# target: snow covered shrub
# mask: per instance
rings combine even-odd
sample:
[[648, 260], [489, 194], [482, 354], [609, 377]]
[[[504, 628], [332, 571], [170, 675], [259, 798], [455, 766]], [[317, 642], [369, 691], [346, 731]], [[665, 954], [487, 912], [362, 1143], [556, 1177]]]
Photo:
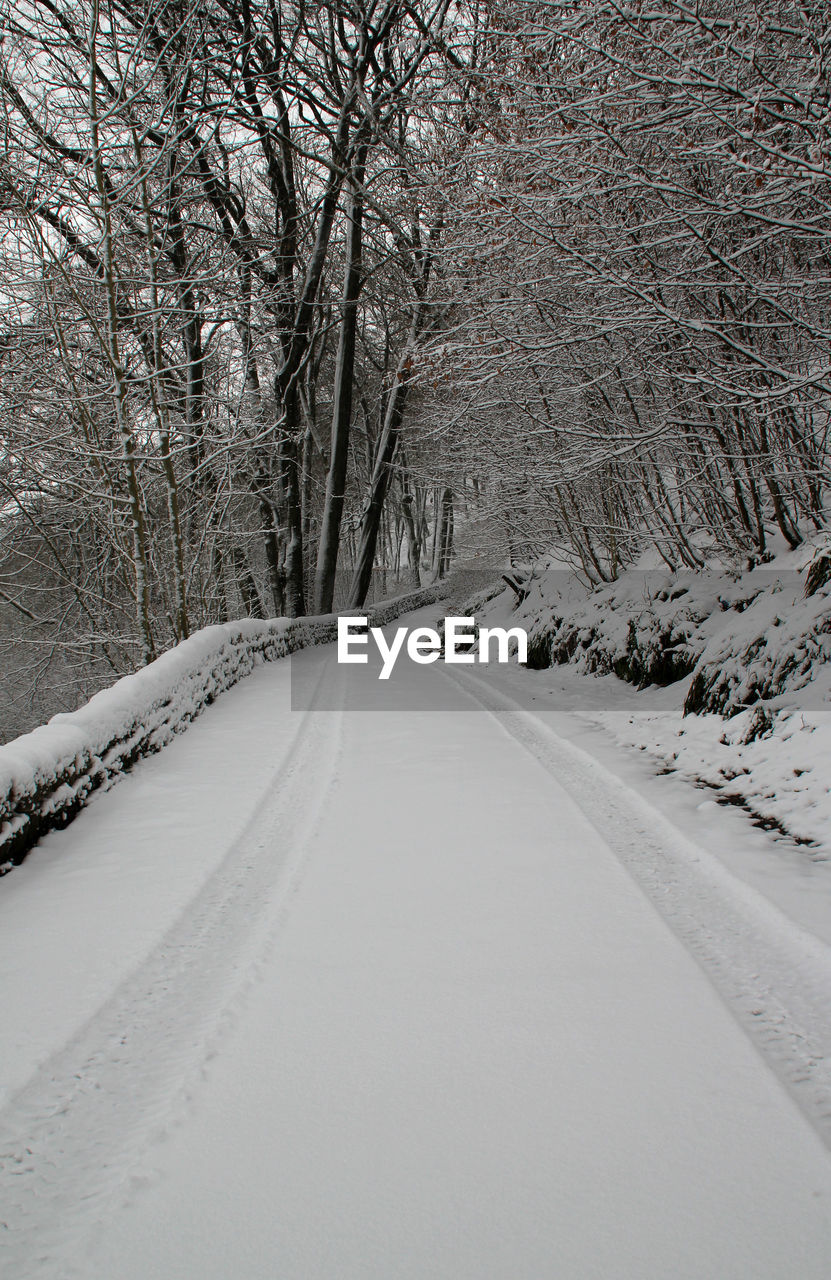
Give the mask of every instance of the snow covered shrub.
[[767, 590], [760, 593], [742, 615], [709, 641], [699, 659], [684, 705], [684, 713], [717, 712], [725, 716], [734, 716], [756, 703], [778, 698], [787, 692], [803, 689], [816, 680], [817, 695], [828, 685], [828, 661], [831, 657], [831, 584], [824, 585], [805, 598], [798, 580], [789, 574], [788, 581], [778, 580]]
[[806, 572], [805, 593], [806, 597], [813, 595], [822, 587], [831, 582], [831, 552], [822, 552], [813, 559]]
[[[525, 601], [517, 602], [506, 594], [490, 608], [516, 604], [510, 615], [529, 632], [528, 666], [537, 669], [570, 662], [585, 673], [613, 674], [639, 688], [667, 685], [692, 675], [684, 706], [685, 714], [714, 712], [726, 717], [737, 715], [748, 707], [809, 686], [821, 701], [831, 680], [831, 580], [823, 581], [825, 554], [814, 558], [804, 580], [800, 573], [759, 568], [746, 572], [718, 571], [672, 575], [662, 572], [630, 572], [592, 592], [565, 573], [543, 574], [531, 583]], [[759, 721], [752, 730], [757, 737], [764, 729]], [[489, 611], [487, 604], [479, 619], [483, 622]]]
[[672, 583], [667, 575], [631, 573], [591, 593], [559, 575], [547, 575], [533, 584], [526, 601], [516, 610], [516, 618], [529, 628], [529, 666], [537, 669], [572, 662], [588, 673], [613, 674], [640, 687], [668, 684], [690, 673], [698, 656], [695, 641], [696, 628], [713, 607], [714, 601], [693, 595], [683, 582]]

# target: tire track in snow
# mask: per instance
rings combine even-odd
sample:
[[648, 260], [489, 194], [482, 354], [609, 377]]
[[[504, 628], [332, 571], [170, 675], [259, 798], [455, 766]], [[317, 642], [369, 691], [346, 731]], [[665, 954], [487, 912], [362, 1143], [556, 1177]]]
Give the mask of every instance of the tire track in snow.
[[509, 737], [521, 745], [563, 788], [586, 815], [674, 933], [692, 953], [728, 1007], [829, 1148], [831, 1144], [831, 948], [792, 922], [763, 896], [731, 874], [718, 860], [686, 838], [661, 814], [582, 749], [565, 740], [506, 695], [469, 673], [450, 672], [442, 665], [442, 671], [495, 719]]
[[190, 1088], [228, 1035], [246, 990], [255, 982], [302, 873], [304, 853], [336, 778], [342, 742], [342, 682], [333, 657], [327, 657], [308, 711], [269, 789], [219, 866], [150, 955], [68, 1045], [43, 1066], [0, 1113], [0, 1247], [10, 1274], [39, 1280], [72, 1275], [71, 1258], [78, 1243], [111, 1206], [129, 1198], [137, 1162], [150, 1142], [172, 1127], [190, 1096]]

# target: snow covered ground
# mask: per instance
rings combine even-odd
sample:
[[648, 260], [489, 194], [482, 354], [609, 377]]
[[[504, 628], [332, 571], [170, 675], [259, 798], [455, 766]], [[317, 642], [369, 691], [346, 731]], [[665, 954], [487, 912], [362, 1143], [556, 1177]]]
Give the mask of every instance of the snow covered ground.
[[[709, 787], [716, 802], [741, 806], [758, 823], [812, 849], [815, 860], [831, 856], [831, 581], [806, 594], [807, 569], [820, 549], [807, 544], [798, 551], [781, 553], [769, 564], [741, 574], [720, 569], [675, 575], [652, 569], [630, 571], [615, 582], [589, 593], [571, 572], [543, 572], [531, 579], [527, 598], [519, 604], [508, 589], [475, 611], [481, 622], [519, 624], [529, 629], [532, 665], [562, 664], [575, 672], [622, 677], [595, 681], [552, 680], [556, 697], [611, 733], [620, 743], [645, 753], [656, 768]], [[634, 698], [622, 681], [641, 689]]]
[[[602, 683], [573, 673], [409, 668], [413, 701], [445, 710], [388, 710], [380, 684], [374, 708], [327, 648], [261, 667], [110, 793], [98, 795], [67, 831], [51, 833], [0, 890], [0, 1024], [3, 1028], [1, 1267], [11, 1278], [283, 1280], [590, 1280], [826, 1278], [831, 1246], [831, 1046], [831, 949], [822, 937], [828, 899], [827, 865], [751, 826], [739, 811], [713, 807], [677, 777], [656, 777], [640, 755], [621, 751], [583, 710]], [[792, 858], [800, 855], [813, 891], [802, 891]], [[760, 874], [754, 854], [765, 849], [776, 872]]]

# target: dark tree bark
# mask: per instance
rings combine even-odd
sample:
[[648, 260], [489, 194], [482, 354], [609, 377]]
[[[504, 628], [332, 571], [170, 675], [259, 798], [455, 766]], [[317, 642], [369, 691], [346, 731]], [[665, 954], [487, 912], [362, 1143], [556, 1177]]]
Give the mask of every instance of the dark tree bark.
[[359, 150], [355, 168], [350, 178], [350, 187], [346, 210], [348, 225], [342, 315], [336, 361], [330, 459], [318, 553], [315, 589], [315, 612], [321, 614], [332, 612], [346, 481], [349, 440], [352, 412], [356, 337], [358, 317], [358, 301], [362, 285], [363, 183], [368, 149], [365, 145]]
[[243, 607], [247, 616], [263, 620], [265, 616], [260, 597], [244, 552], [238, 547], [232, 551], [232, 561], [237, 584], [242, 601]]
[[362, 519], [355, 566], [347, 606], [351, 609], [362, 607], [369, 589], [384, 503], [387, 495], [400, 430], [406, 407], [412, 363], [411, 347], [408, 342], [403, 352], [396, 372], [394, 384], [388, 396], [386, 414], [377, 450], [367, 498]]

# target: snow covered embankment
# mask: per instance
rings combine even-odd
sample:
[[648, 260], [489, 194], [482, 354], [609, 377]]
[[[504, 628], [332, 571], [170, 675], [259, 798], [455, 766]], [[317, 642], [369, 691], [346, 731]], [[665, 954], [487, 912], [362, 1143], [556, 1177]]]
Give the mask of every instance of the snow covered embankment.
[[[56, 715], [46, 724], [0, 748], [0, 876], [19, 864], [40, 837], [51, 829], [66, 826], [86, 803], [93, 792], [118, 780], [138, 759], [161, 750], [176, 734], [182, 732], [214, 699], [250, 673], [258, 663], [278, 659], [306, 647], [333, 642], [337, 634], [337, 614], [323, 617], [261, 621], [247, 619], [202, 629], [142, 669], [117, 681], [76, 711]], [[443, 585], [425, 588], [366, 608], [371, 625], [383, 626], [403, 613], [428, 605], [443, 595]]]
[[[677, 706], [644, 697], [643, 710], [587, 710], [587, 717], [608, 729], [622, 743], [651, 755], [662, 769], [715, 789], [719, 800], [745, 807], [759, 825], [788, 834], [800, 842], [827, 846], [831, 822], [831, 563], [826, 552], [805, 566], [786, 556], [772, 565], [742, 573], [718, 570], [674, 575], [662, 571], [632, 572], [590, 594], [570, 573], [547, 573], [529, 582], [525, 599], [515, 603], [510, 618], [529, 630], [529, 665], [538, 669], [568, 663], [587, 673], [616, 676], [642, 690], [650, 686], [677, 686]], [[508, 593], [477, 611], [479, 619], [505, 610]]]

